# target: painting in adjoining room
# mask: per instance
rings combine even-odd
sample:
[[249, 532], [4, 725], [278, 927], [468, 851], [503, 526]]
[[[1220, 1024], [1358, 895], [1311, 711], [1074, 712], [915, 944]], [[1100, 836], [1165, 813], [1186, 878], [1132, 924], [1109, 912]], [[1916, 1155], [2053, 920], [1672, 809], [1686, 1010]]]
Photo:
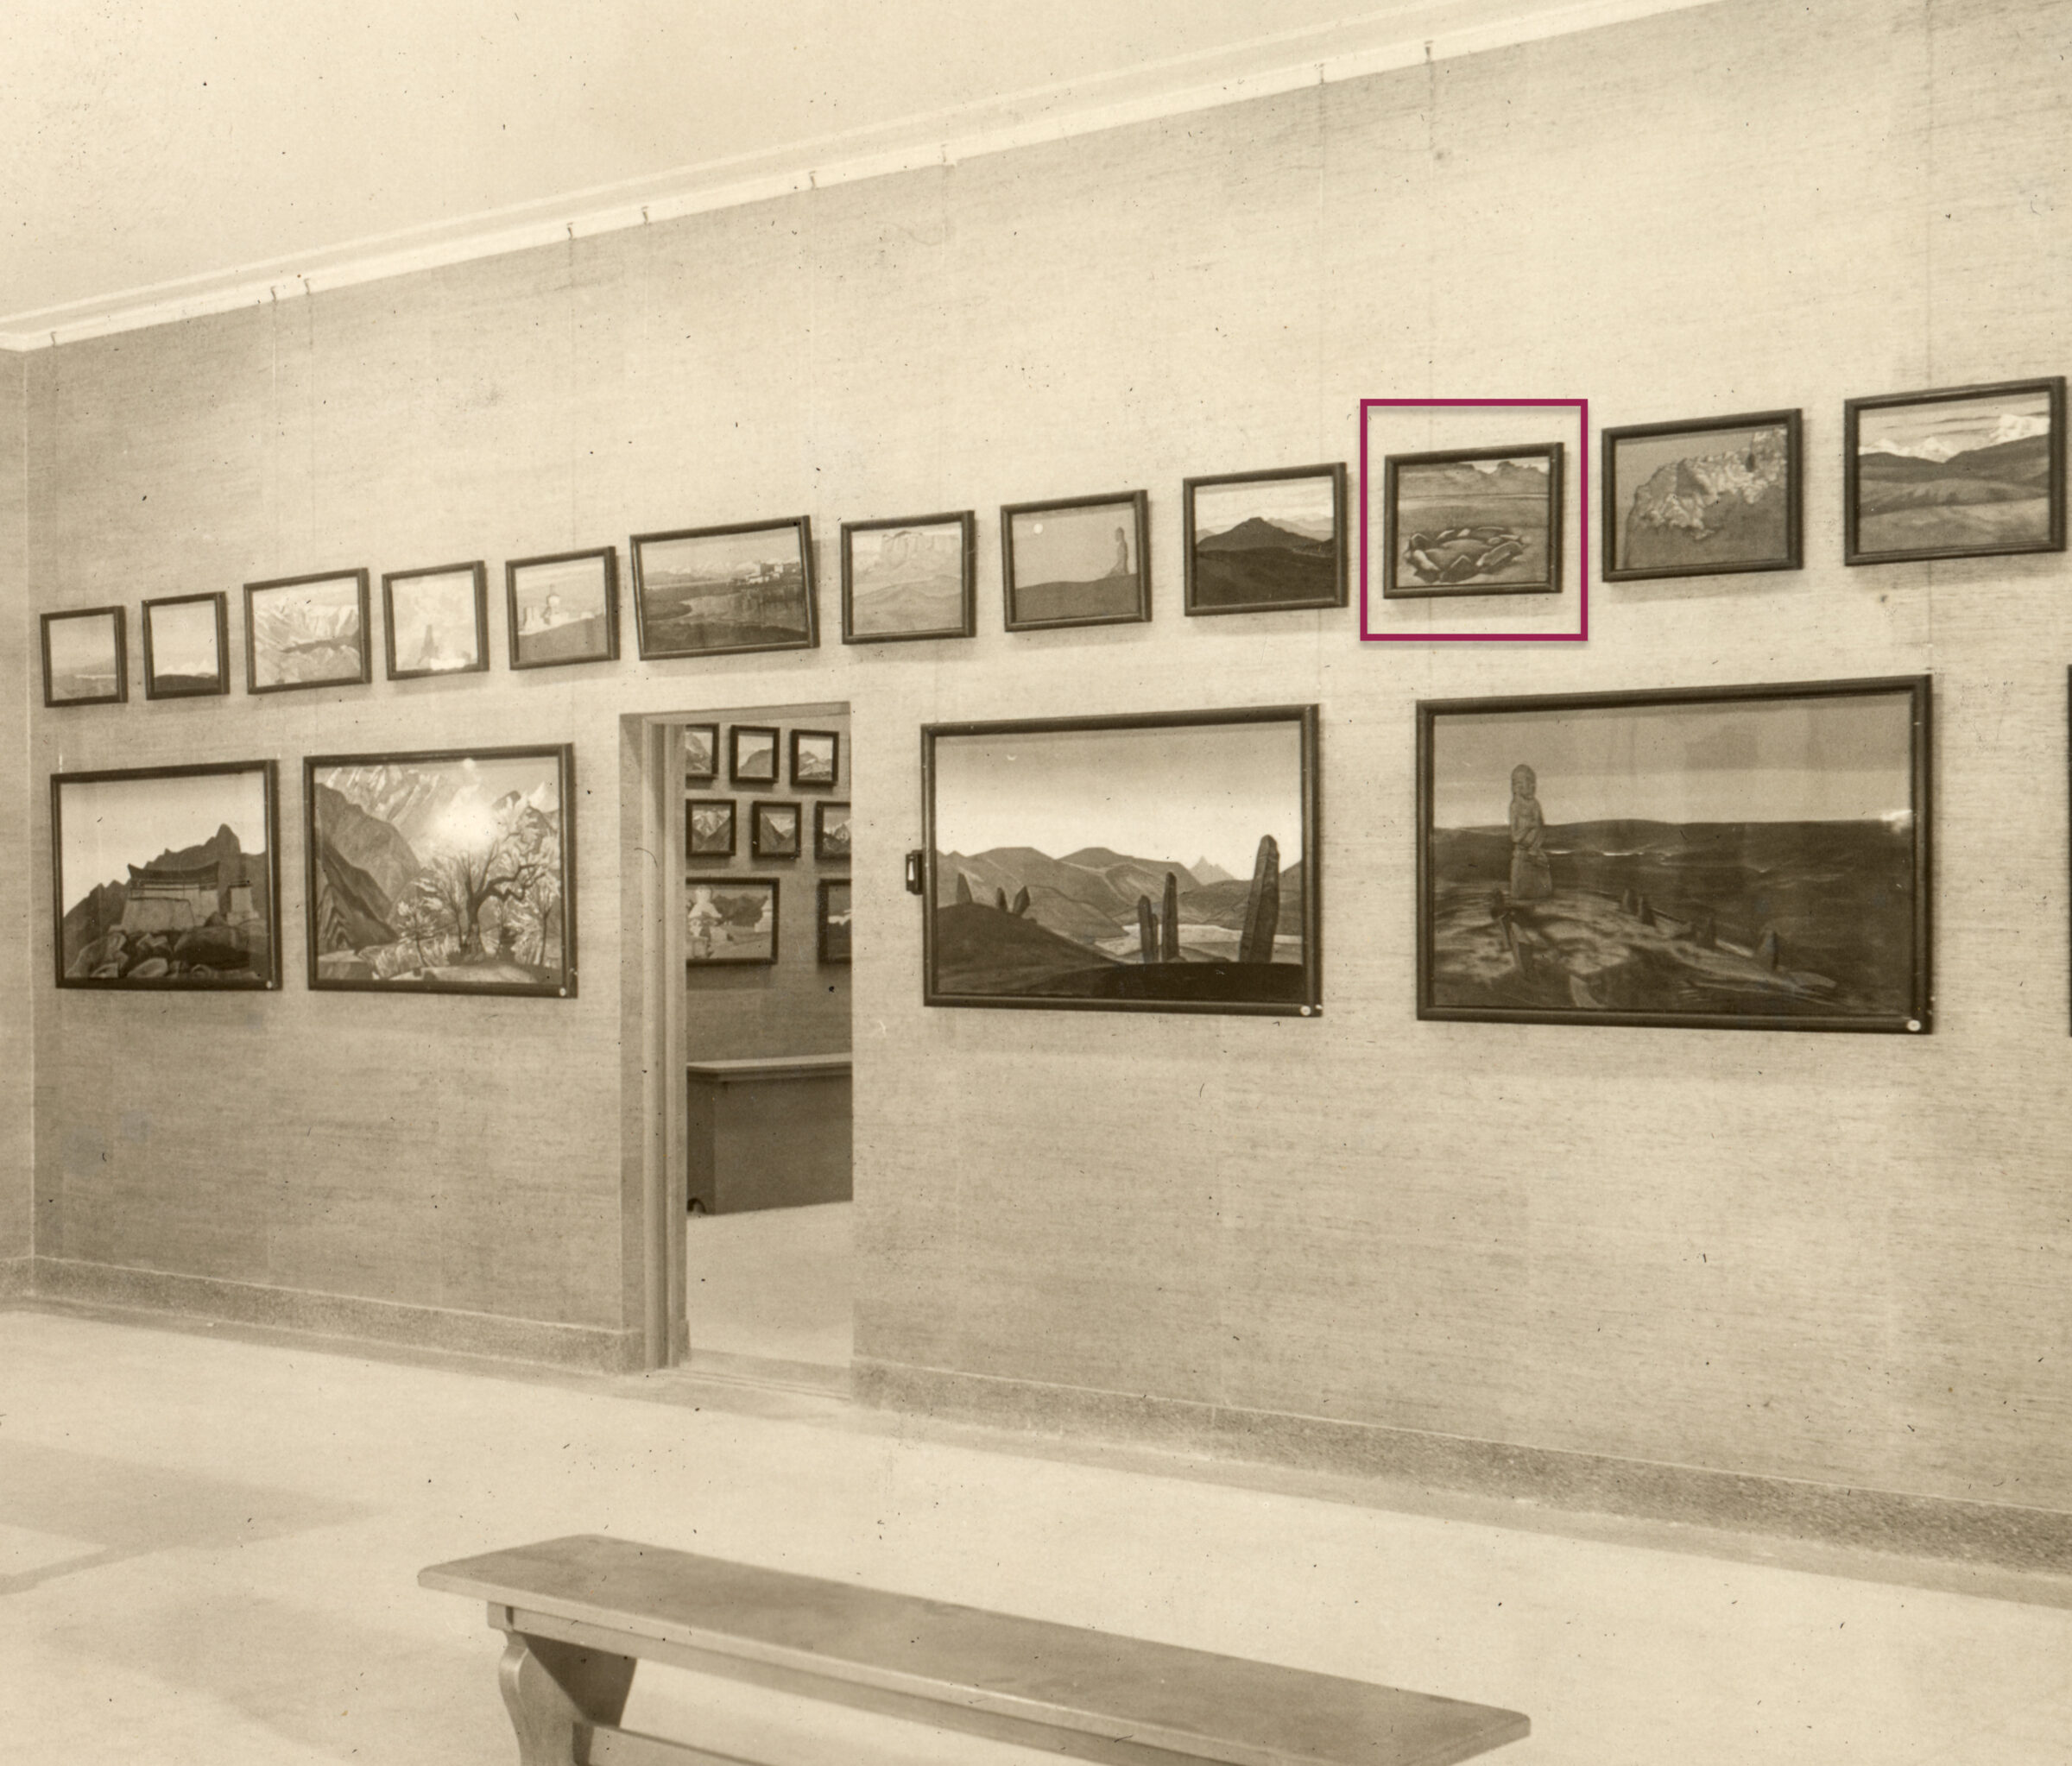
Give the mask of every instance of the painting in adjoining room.
[[975, 633], [976, 520], [971, 511], [911, 519], [844, 523], [842, 528], [843, 641], [850, 644], [970, 637]]
[[732, 857], [736, 848], [736, 810], [732, 798], [685, 800], [685, 856], [692, 858]]
[[719, 727], [712, 722], [681, 726], [681, 735], [685, 784], [711, 784], [717, 779], [718, 770]]
[[774, 727], [737, 725], [730, 727], [730, 781], [736, 785], [774, 785], [779, 782], [781, 762], [779, 730]]
[[824, 800], [814, 804], [815, 856], [818, 861], [846, 862], [850, 858], [850, 804], [846, 801]]
[[217, 592], [144, 601], [142, 610], [146, 697], [150, 700], [226, 695], [230, 691], [225, 595]]
[[758, 858], [796, 858], [802, 850], [802, 806], [789, 801], [757, 801], [751, 805], [751, 855]]
[[275, 762], [260, 760], [167, 768], [54, 774], [51, 796], [55, 963], [58, 986], [166, 990], [273, 987], [279, 981], [277, 824]]
[[1191, 615], [1338, 607], [1346, 603], [1345, 468], [1336, 464], [1246, 474], [1196, 477], [1184, 482], [1185, 578], [1184, 611]]
[[517, 670], [612, 660], [619, 656], [616, 552], [611, 547], [510, 560], [506, 564], [507, 615], [511, 669]]
[[1558, 444], [1391, 456], [1385, 461], [1384, 501], [1387, 521], [1383, 581], [1384, 596], [1401, 597], [1556, 593], [1561, 586], [1564, 448]]
[[640, 655], [645, 659], [811, 647], [818, 643], [810, 519], [804, 516], [776, 522], [749, 523], [635, 536], [631, 543]]
[[485, 565], [480, 561], [383, 576], [386, 677], [395, 680], [446, 673], [484, 672], [488, 669]]
[[244, 599], [247, 691], [253, 694], [368, 683], [371, 678], [371, 656], [369, 638], [369, 571], [362, 569], [245, 584]]
[[925, 1003], [1210, 1012], [1311, 1013], [1320, 1005], [1317, 711], [1303, 706], [1142, 716], [926, 726], [924, 732]]
[[576, 992], [572, 747], [563, 746], [311, 758], [304, 763], [309, 984], [313, 989], [571, 996]]
[[1150, 621], [1152, 616], [1148, 551], [1148, 498], [1138, 491], [1111, 495], [1006, 506], [1001, 510], [1005, 623], [1009, 631]]
[[117, 606], [41, 615], [40, 622], [44, 673], [44, 703], [47, 707], [126, 703], [127, 697], [126, 609]]
[[2061, 376], [1853, 400], [1845, 403], [1845, 560], [1848, 564], [2062, 550], [2065, 548], [2065, 379]]
[[1611, 428], [1603, 432], [1604, 578], [1608, 581], [1640, 580], [1802, 568], [1801, 413], [1786, 410], [1699, 420]]
[[851, 961], [851, 885], [846, 879], [823, 879], [818, 886], [818, 959], [823, 964], [846, 964]]
[[1923, 1032], [1930, 1026], [1929, 866], [1930, 681], [1924, 678], [1419, 703], [1419, 1016], [1548, 1023]]
[[837, 733], [794, 728], [790, 735], [791, 782], [794, 788], [831, 789], [838, 781], [840, 738]]
[[772, 879], [692, 876], [685, 880], [686, 909], [685, 949], [686, 966], [775, 963], [778, 954], [779, 882]]

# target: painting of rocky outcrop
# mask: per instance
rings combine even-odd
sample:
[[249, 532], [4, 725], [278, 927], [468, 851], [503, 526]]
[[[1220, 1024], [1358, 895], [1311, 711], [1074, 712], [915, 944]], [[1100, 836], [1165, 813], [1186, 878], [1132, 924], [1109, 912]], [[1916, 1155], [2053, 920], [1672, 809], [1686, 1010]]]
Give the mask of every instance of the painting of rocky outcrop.
[[260, 693], [363, 683], [372, 678], [369, 639], [369, 572], [363, 570], [246, 584], [244, 591], [249, 693]]
[[780, 522], [706, 528], [635, 536], [633, 541], [635, 596], [641, 656], [648, 659], [813, 646], [817, 642], [809, 519], [804, 516]]
[[1657, 425], [1608, 430], [1604, 435], [1607, 580], [1633, 580], [1797, 568], [1801, 565], [1799, 412], [1785, 411], [1681, 424]]
[[857, 643], [971, 636], [975, 629], [975, 516], [970, 512], [900, 520], [846, 523], [842, 528], [844, 642]]
[[2065, 547], [2065, 381], [2052, 379], [1851, 401], [1844, 407], [1849, 468], [1845, 488], [1846, 560], [1851, 564], [2060, 550]]
[[1538, 446], [1389, 456], [1385, 462], [1384, 496], [1388, 537], [1384, 556], [1384, 595], [1391, 597], [1559, 592], [1564, 450], [1560, 443]]
[[275, 772], [270, 760], [187, 767], [53, 775], [52, 785], [56, 970], [60, 987], [205, 990], [271, 987], [278, 984]]
[[1806, 685], [1420, 704], [1420, 1017], [1732, 1028], [1925, 1031], [1931, 1002], [1927, 912], [1929, 681], [1924, 677]]
[[1110, 496], [1005, 506], [1001, 511], [1006, 626], [1010, 631], [1146, 621], [1151, 618], [1147, 493], [1135, 492]]
[[1347, 590], [1343, 533], [1344, 467], [1336, 464], [1243, 475], [1189, 479], [1184, 488], [1187, 548], [1185, 610], [1189, 615], [1254, 612], [1343, 605]]
[[576, 991], [573, 919], [572, 747], [559, 747], [309, 759], [305, 764], [310, 986], [314, 988], [572, 996]]
[[925, 1001], [932, 1005], [1019, 1006], [1180, 1012], [1309, 1013], [1319, 1005], [1314, 708], [936, 726], [925, 730], [928, 855]]

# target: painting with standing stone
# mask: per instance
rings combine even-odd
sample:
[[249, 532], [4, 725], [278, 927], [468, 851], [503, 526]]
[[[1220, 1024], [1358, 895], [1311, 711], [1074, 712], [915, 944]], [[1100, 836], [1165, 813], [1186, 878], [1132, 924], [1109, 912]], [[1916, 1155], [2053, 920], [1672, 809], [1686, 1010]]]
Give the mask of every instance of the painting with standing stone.
[[1928, 926], [1930, 680], [1907, 678], [1785, 685], [1419, 703], [1419, 1014], [1421, 1018], [1723, 1028], [1926, 1031], [1931, 1007]]
[[1795, 569], [1802, 566], [1800, 412], [1789, 410], [1692, 421], [1607, 429], [1603, 436], [1605, 580], [1639, 580]]
[[1320, 1005], [1317, 716], [1314, 706], [1143, 716], [938, 725], [924, 729], [925, 1003], [934, 1005], [1311, 1015]]

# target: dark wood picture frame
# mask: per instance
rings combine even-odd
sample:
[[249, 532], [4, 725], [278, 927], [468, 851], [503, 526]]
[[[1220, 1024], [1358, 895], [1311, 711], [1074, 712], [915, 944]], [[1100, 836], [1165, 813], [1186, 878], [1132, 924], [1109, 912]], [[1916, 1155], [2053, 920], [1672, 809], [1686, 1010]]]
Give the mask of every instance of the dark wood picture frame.
[[[701, 527], [633, 535], [629, 543], [639, 653], [643, 661], [813, 648], [818, 646], [816, 585], [810, 516], [803, 515], [783, 519]], [[724, 541], [752, 534], [789, 533], [797, 555], [798, 581], [781, 586], [786, 604], [795, 603], [802, 629], [795, 635], [780, 630], [773, 622], [760, 628], [743, 615], [743, 640], [732, 642], [672, 642], [663, 630], [660, 609], [649, 605], [663, 593], [648, 556], [651, 548], [686, 541]], [[745, 579], [734, 576], [731, 592], [737, 600], [751, 591], [766, 599], [770, 589], [760, 577]], [[779, 635], [756, 635], [759, 630]]]
[[[793, 799], [757, 799], [750, 802], [750, 854], [755, 859], [797, 859], [804, 851], [804, 806]], [[791, 819], [791, 835], [787, 844], [778, 836], [774, 823], [787, 812]], [[766, 818], [771, 828], [766, 838]]]
[[[280, 836], [277, 762], [264, 760], [51, 774], [50, 785], [53, 949], [57, 987], [142, 991], [272, 991], [281, 987], [281, 933]], [[252, 886], [249, 868], [240, 864], [241, 878], [225, 885], [223, 868], [230, 855], [218, 851], [212, 860], [216, 906], [203, 913], [211, 888], [204, 867], [188, 867], [152, 879], [163, 917], [173, 921], [174, 909], [184, 905], [188, 925], [131, 929], [139, 943], [140, 960], [132, 968], [151, 966], [158, 956], [142, 956], [143, 939], [207, 927], [212, 921], [223, 920], [224, 936], [208, 940], [209, 950], [181, 968], [161, 975], [99, 977], [67, 974], [92, 948], [111, 935], [97, 931], [68, 965], [64, 825], [65, 798], [69, 789], [232, 776], [256, 776], [261, 785], [266, 848], [260, 880], [264, 888], [268, 951], [263, 968], [253, 967], [250, 979], [198, 980], [195, 974], [233, 974], [237, 965], [223, 963], [231, 934], [250, 942], [235, 903], [235, 891]], [[195, 822], [199, 847], [212, 847], [230, 818], [212, 812]], [[104, 910], [103, 889], [118, 879], [87, 885], [78, 906], [94, 903], [97, 918]], [[124, 885], [123, 924], [129, 921], [129, 889], [154, 869], [148, 856]], [[234, 906], [224, 911], [222, 891], [231, 888]], [[202, 828], [206, 820], [217, 823], [213, 831]]]
[[[126, 703], [128, 696], [126, 609], [114, 606], [46, 612], [40, 616], [41, 648], [43, 668], [44, 706], [50, 708]], [[52, 627], [59, 622], [100, 620], [108, 621], [112, 637], [113, 689], [105, 692], [60, 696], [56, 691], [51, 643]]]
[[[716, 722], [681, 725], [685, 769], [684, 777], [686, 784], [713, 784], [718, 779], [720, 769], [720, 726]], [[696, 763], [690, 745], [694, 732], [703, 735], [704, 751], [709, 763], [701, 768]]]
[[[976, 512], [968, 510], [910, 518], [843, 522], [839, 529], [843, 642], [847, 645], [973, 638], [976, 633]], [[954, 622], [893, 629], [858, 630], [856, 619], [857, 572], [854, 560], [854, 538], [858, 534], [956, 527], [959, 535], [959, 611]]]
[[[324, 571], [243, 584], [244, 640], [247, 694], [255, 695], [368, 684], [372, 678], [370, 571], [363, 568]], [[352, 672], [343, 672], [307, 679], [259, 681], [259, 633], [260, 598], [286, 590], [336, 582], [354, 583], [357, 610], [357, 669]], [[344, 647], [343, 637], [319, 634], [298, 643], [337, 650]]]
[[[539, 555], [508, 560], [504, 567], [509, 667], [514, 671], [616, 661], [620, 654], [618, 565], [616, 547], [607, 546]], [[519, 597], [521, 573], [541, 570], [565, 569], [594, 564], [598, 578], [596, 586], [600, 603], [597, 615], [525, 628]], [[553, 653], [527, 657], [522, 649], [527, 640], [536, 644], [560, 627], [585, 624], [593, 617], [600, 621], [596, 642], [582, 648], [558, 641], [551, 646]]]
[[[386, 678], [392, 680], [421, 678], [488, 672], [490, 668], [486, 590], [486, 564], [480, 559], [422, 569], [384, 573], [382, 578]], [[472, 660], [454, 665], [399, 668], [395, 586], [427, 578], [464, 576], [471, 579], [473, 635]]]
[[[790, 781], [793, 789], [812, 791], [832, 791], [840, 784], [841, 755], [841, 739], [839, 732], [793, 728], [788, 739]], [[824, 779], [802, 776], [801, 763], [802, 742], [821, 742], [828, 744], [829, 762], [827, 777]]]
[[[1804, 567], [1803, 413], [1796, 408], [1608, 428], [1601, 434], [1601, 581], [1641, 581], [1797, 570]], [[1623, 563], [1621, 511], [1626, 481], [1620, 471], [1620, 451], [1629, 445], [1743, 432], [1782, 432], [1781, 514], [1784, 529], [1777, 555], [1706, 559], [1701, 557], [1639, 565]], [[1734, 521], [1750, 505], [1739, 482], [1723, 489], [1715, 501], [1728, 506], [1719, 515], [1722, 523]], [[1752, 452], [1743, 476], [1768, 477], [1773, 463]], [[1663, 534], [1660, 543], [1668, 548], [1693, 544], [1685, 525], [1675, 524], [1675, 531]]]
[[[1928, 675], [1850, 680], [1422, 701], [1417, 705], [1418, 1018], [1427, 1020], [1743, 1030], [1924, 1033], [1932, 1027], [1932, 682]], [[1549, 828], [1547, 808], [1519, 813], [1519, 797], [1543, 804], [1528, 733], [1491, 748], [1488, 820], [1449, 829], [1444, 932], [1456, 959], [1440, 975], [1439, 837], [1434, 824], [1440, 722], [1465, 716], [1486, 732], [1492, 719], [1564, 713], [1637, 712], [1757, 704], [1822, 704], [1850, 699], [1902, 701], [1906, 754], [1883, 756], [1892, 777], [1904, 776], [1909, 804], [1897, 828], [1892, 814], [1671, 823], [1608, 810]], [[1870, 982], [1899, 1003], [1821, 1010], [1879, 953], [1877, 941], [1895, 928], [1905, 931], [1904, 974], [1874, 973]], [[1717, 998], [1722, 1008], [1703, 1011], [1651, 1004], [1654, 993], [1673, 1000]], [[1511, 828], [1500, 822], [1504, 759], [1513, 760]], [[1863, 899], [1828, 903], [1813, 893], [1840, 879]], [[1749, 796], [1775, 808], [1775, 784], [1751, 781]], [[1508, 889], [1501, 867], [1507, 844], [1512, 855]], [[1896, 889], [1880, 864], [1905, 872]], [[1753, 755], [1759, 736], [1735, 735]], [[1615, 964], [1602, 959], [1621, 948], [1632, 953]], [[1543, 830], [1560, 836], [1542, 848]]]
[[818, 862], [849, 862], [852, 855], [852, 842], [846, 834], [839, 844], [831, 842], [828, 823], [835, 818], [831, 812], [839, 812], [841, 820], [846, 822], [852, 808], [850, 800], [820, 799], [814, 802], [814, 857]]
[[[1247, 472], [1192, 476], [1183, 481], [1184, 585], [1184, 612], [1188, 617], [1342, 608], [1348, 604], [1349, 588], [1347, 468], [1342, 462]], [[1248, 535], [1254, 544], [1204, 552], [1210, 541], [1254, 527], [1274, 527], [1270, 517], [1250, 516], [1232, 527], [1203, 535], [1197, 506], [1200, 491], [1320, 480], [1329, 482], [1331, 533], [1320, 560], [1315, 556], [1319, 544], [1308, 535], [1286, 527]], [[1277, 581], [1282, 592], [1269, 594]]]
[[[1003, 505], [1000, 512], [1002, 558], [1002, 593], [1006, 630], [1018, 632], [1146, 622], [1153, 619], [1152, 581], [1147, 491], [1137, 490]], [[1042, 615], [1020, 603], [1033, 590], [1049, 588], [1086, 590], [1109, 577], [1076, 578], [1059, 583], [1022, 584], [1018, 578], [1015, 528], [1018, 519], [1102, 509], [1128, 510], [1135, 552], [1135, 590], [1128, 605], [1117, 610]]]
[[[142, 604], [140, 621], [143, 655], [145, 696], [148, 701], [228, 696], [231, 685], [227, 624], [227, 595], [221, 591], [146, 599]], [[158, 670], [159, 654], [154, 631], [154, 614], [160, 609], [206, 605], [212, 609], [216, 665], [212, 684], [184, 684], [188, 677], [177, 675], [162, 680]]]
[[[2057, 375], [1851, 399], [1844, 404], [1843, 516], [1844, 561], [1848, 565], [2062, 552], [2066, 549], [2066, 378]], [[2044, 402], [2047, 428], [2041, 449], [2027, 446], [2033, 435], [1931, 456], [1890, 451], [1882, 476], [1897, 476], [1879, 500], [1889, 506], [1866, 511], [1862, 480], [1866, 457], [1860, 446], [1867, 419], [1873, 426], [1881, 415], [1905, 409], [2038, 397]], [[1968, 500], [1949, 495], [1950, 489], [1974, 484], [2007, 491], [2036, 482], [2039, 468], [2045, 495], [2043, 532], [2035, 537], [2020, 536], [2006, 519], [2010, 505], [2034, 498], [1987, 495]], [[1892, 518], [1925, 530], [1935, 521], [1978, 530], [1936, 543], [1867, 545], [1864, 530], [1867, 516]], [[1994, 515], [2006, 533], [1993, 534]], [[1966, 457], [1972, 464], [1951, 472]]]
[[[686, 859], [693, 861], [730, 858], [736, 853], [738, 835], [738, 817], [736, 801], [730, 798], [688, 798], [685, 799], [685, 841]], [[699, 846], [692, 817], [697, 810], [720, 810], [725, 811], [725, 843]]]
[[[736, 724], [729, 726], [729, 783], [735, 786], [779, 785], [782, 781], [783, 754], [781, 746], [781, 731], [778, 727]], [[770, 763], [768, 772], [743, 770], [741, 739], [743, 734], [769, 737]]]
[[850, 878], [822, 878], [818, 883], [816, 905], [816, 953], [818, 964], [832, 966], [849, 965], [852, 960], [850, 926], [844, 925], [837, 930], [833, 921], [834, 892], [841, 891], [843, 912], [849, 911], [853, 903], [853, 890]]
[[[1521, 595], [1556, 595], [1562, 592], [1565, 520], [1565, 444], [1557, 441], [1517, 445], [1442, 451], [1387, 456], [1384, 462], [1383, 597], [1443, 599]], [[1458, 523], [1438, 530], [1440, 534], [1460, 533], [1473, 538], [1444, 543], [1454, 547], [1442, 564], [1437, 552], [1424, 552], [1441, 571], [1432, 581], [1403, 581], [1398, 558], [1420, 534], [1401, 537], [1404, 518], [1400, 508], [1401, 477], [1406, 469], [1439, 469], [1530, 457], [1547, 459], [1547, 475], [1544, 580], [1475, 582], [1473, 571], [1494, 567], [1486, 562], [1496, 550], [1519, 542], [1513, 530], [1504, 538], [1473, 534], [1475, 526]], [[1472, 570], [1450, 584], [1443, 579], [1464, 561]]]
[[[685, 888], [691, 894], [685, 904], [686, 923], [685, 964], [687, 968], [734, 966], [769, 966], [777, 963], [780, 951], [781, 913], [780, 879], [774, 877], [736, 875], [730, 873], [696, 874], [685, 879]], [[714, 956], [696, 954], [698, 941], [688, 923], [697, 906], [697, 891], [737, 892], [750, 890], [767, 890], [770, 920], [769, 948], [767, 954]]]

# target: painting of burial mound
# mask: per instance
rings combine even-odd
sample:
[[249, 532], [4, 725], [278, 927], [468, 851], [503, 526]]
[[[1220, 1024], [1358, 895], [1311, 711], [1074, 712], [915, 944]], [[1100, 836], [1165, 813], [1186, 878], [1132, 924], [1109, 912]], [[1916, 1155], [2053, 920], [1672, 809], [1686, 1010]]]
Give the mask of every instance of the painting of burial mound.
[[1846, 407], [1849, 460], [1845, 514], [1848, 563], [2064, 549], [2064, 381], [2058, 379], [1849, 402]]
[[1533, 448], [1484, 450], [1388, 457], [1385, 464], [1385, 501], [1389, 525], [1383, 593], [1394, 596], [1556, 592], [1559, 591], [1563, 449], [1553, 444]]
[[1342, 535], [1344, 470], [1342, 464], [1232, 477], [1190, 479], [1184, 486], [1187, 540], [1186, 612], [1191, 615], [1342, 606], [1346, 584]]
[[635, 537], [633, 543], [635, 590], [641, 655], [647, 659], [812, 646], [817, 642], [808, 517], [775, 523], [690, 530]]
[[1791, 411], [1699, 424], [1652, 426], [1606, 432], [1608, 581], [1797, 568], [1800, 563], [1799, 413]]
[[275, 771], [270, 761], [185, 768], [55, 775], [53, 780], [54, 842], [56, 852], [56, 964], [60, 986], [170, 989], [265, 988], [278, 984]]
[[572, 748], [562, 747], [398, 755], [313, 758], [306, 762], [311, 987], [380, 991], [464, 992], [572, 996], [575, 991], [572, 909]]
[[1468, 702], [1421, 708], [1425, 791], [1423, 1015], [1786, 1029], [1924, 1030], [1929, 1002], [1924, 888], [1926, 681], [1854, 683], [1797, 696], [1781, 688], [1647, 703], [1577, 701], [1561, 710], [1485, 710]]
[[1317, 898], [1309, 842], [1315, 823], [1314, 713], [1301, 708], [1255, 714], [1189, 714], [1162, 719], [942, 726], [926, 731], [930, 846], [926, 1000], [932, 1004], [1023, 1005], [1208, 1012], [1304, 1012], [1318, 1004]]
[[970, 636], [974, 630], [975, 516], [967, 512], [909, 520], [846, 523], [842, 529], [844, 640], [852, 643]]

